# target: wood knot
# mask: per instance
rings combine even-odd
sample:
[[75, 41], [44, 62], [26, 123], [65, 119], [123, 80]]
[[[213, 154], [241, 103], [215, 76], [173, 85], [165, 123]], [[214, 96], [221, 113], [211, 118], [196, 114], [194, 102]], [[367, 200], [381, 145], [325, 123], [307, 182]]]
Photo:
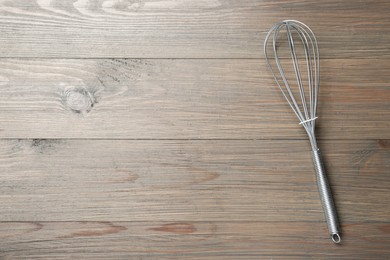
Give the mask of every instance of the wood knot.
[[61, 142], [60, 140], [52, 139], [32, 139], [30, 144], [31, 148], [37, 152], [42, 154], [44, 153], [48, 153], [52, 152], [56, 150], [56, 146], [60, 144]]
[[378, 143], [380, 147], [386, 149], [390, 148], [390, 141], [388, 140], [378, 140]]
[[96, 102], [96, 101], [93, 95], [86, 88], [82, 87], [69, 87], [64, 90], [64, 91], [62, 95], [62, 100], [63, 104], [73, 112], [76, 113], [86, 113], [90, 112]]
[[150, 230], [165, 232], [179, 234], [189, 234], [193, 233], [197, 231], [196, 227], [192, 224], [188, 223], [168, 223], [170, 224], [165, 224], [160, 227], [152, 228]]

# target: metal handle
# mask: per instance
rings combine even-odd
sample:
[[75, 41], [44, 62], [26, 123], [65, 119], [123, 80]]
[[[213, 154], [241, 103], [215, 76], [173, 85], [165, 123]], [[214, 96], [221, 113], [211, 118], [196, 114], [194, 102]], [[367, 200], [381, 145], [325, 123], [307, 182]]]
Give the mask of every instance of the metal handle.
[[339, 223], [336, 210], [331, 191], [327, 177], [324, 168], [320, 152], [321, 151], [317, 150], [312, 152], [313, 161], [316, 173], [317, 183], [324, 212], [328, 227], [329, 233], [333, 242], [336, 243], [340, 243], [341, 241]]

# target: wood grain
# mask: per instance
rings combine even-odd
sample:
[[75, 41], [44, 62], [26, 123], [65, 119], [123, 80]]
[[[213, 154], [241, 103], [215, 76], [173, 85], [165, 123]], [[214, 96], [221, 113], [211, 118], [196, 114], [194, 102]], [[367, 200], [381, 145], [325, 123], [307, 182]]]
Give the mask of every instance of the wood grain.
[[[87, 60], [3, 59], [0, 63], [0, 138], [65, 138], [148, 139], [152, 138], [163, 139], [276, 139], [306, 139], [305, 134], [287, 103], [281, 95], [262, 60], [219, 59], [215, 60], [161, 60], [157, 59], [143, 60], [113, 59]], [[390, 88], [389, 61], [382, 59], [349, 59], [345, 60], [326, 59], [322, 61], [322, 82], [320, 87], [318, 133], [319, 139], [390, 139]]]
[[318, 259], [386, 259], [390, 253], [388, 246], [390, 241], [389, 224], [378, 222], [352, 223], [343, 225], [343, 229], [347, 237], [341, 246], [334, 246], [329, 240], [319, 234], [325, 232], [321, 222], [258, 222], [254, 221], [240, 222], [221, 221], [215, 222], [156, 222], [16, 222], [0, 223], [0, 245], [3, 249], [0, 253], [1, 259], [232, 259], [298, 259], [307, 258], [310, 251], [310, 257]]
[[0, 57], [7, 57], [110, 58], [262, 58], [261, 50], [265, 34], [274, 23], [289, 18], [297, 19], [309, 24], [317, 34], [320, 43], [322, 57], [331, 58], [390, 58], [390, 36], [389, 17], [390, 1], [252, 1], [204, 0], [200, 1], [182, 0], [127, 1], [77, 0], [64, 1], [56, 0], [20, 0], [18, 1], [2, 1], [0, 7]]
[[[140, 260], [189, 259], [212, 260], [278, 259], [390, 259], [390, 108], [390, 1], [369, 1], [309, 0], [279, 1], [187, 0], [0, 0], [0, 259], [129, 259]], [[316, 32], [321, 52], [321, 79], [317, 133], [341, 221], [343, 243], [337, 247], [329, 239], [317, 189], [308, 140], [267, 70], [262, 52], [264, 37], [272, 24], [285, 19], [296, 19], [306, 23]]]
[[[1, 221], [171, 221], [175, 222], [200, 221], [324, 221], [315, 180], [308, 141], [292, 140], [271, 140], [267, 141], [239, 140], [176, 141], [138, 140], [2, 140], [0, 170], [2, 180], [0, 200], [2, 207]], [[388, 140], [371, 141], [365, 140], [335, 140], [320, 143], [323, 152], [342, 223], [373, 221], [388, 221], [390, 213], [389, 196], [390, 145]]]

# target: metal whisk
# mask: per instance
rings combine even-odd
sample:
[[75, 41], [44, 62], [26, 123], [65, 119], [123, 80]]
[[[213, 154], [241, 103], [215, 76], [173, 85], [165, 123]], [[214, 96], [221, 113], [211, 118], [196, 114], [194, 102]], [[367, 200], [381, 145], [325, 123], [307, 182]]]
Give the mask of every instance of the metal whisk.
[[[317, 118], [316, 114], [319, 88], [319, 77], [320, 69], [318, 44], [315, 36], [313, 32], [308, 26], [301, 22], [294, 20], [285, 20], [273, 26], [266, 36], [264, 44], [264, 53], [267, 63], [280, 90], [299, 120], [306, 131], [310, 141], [312, 149], [312, 156], [316, 173], [317, 183], [327, 224], [331, 238], [334, 243], [341, 243], [340, 230], [337, 215], [331, 192], [322, 161], [320, 152], [318, 148], [315, 133], [315, 123]], [[291, 59], [281, 59], [278, 53], [282, 39], [284, 39], [287, 43]], [[273, 46], [268, 46], [270, 41]], [[293, 75], [294, 81], [289, 76]], [[272, 52], [272, 58], [268, 53]]]

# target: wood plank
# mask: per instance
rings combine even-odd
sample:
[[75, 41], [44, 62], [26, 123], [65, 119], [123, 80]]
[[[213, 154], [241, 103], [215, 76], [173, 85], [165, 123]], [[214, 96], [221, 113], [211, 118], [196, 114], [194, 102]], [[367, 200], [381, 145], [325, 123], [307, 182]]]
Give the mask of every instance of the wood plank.
[[387, 259], [390, 255], [390, 249], [389, 223], [352, 223], [344, 225], [343, 229], [345, 234], [343, 244], [336, 246], [323, 236], [325, 231], [319, 222], [229, 222], [224, 221], [212, 222], [203, 222], [55, 222], [12, 222], [0, 223], [0, 256], [4, 259], [232, 259], [300, 259], [305, 258], [328, 259]]
[[2, 1], [0, 5], [0, 57], [34, 57], [81, 58], [102, 57], [115, 58], [258, 58], [263, 57], [261, 50], [265, 34], [273, 24], [287, 18], [294, 18], [309, 24], [317, 34], [320, 43], [322, 57], [331, 58], [390, 58], [390, 19], [388, 13], [390, 9], [390, 1], [327, 1], [319, 3], [318, 1], [251, 1], [205, 0], [199, 1], [175, 0], [133, 1], [103, 1], [85, 0], [81, 1], [39, 0], [20, 0], [18, 1]]
[[[0, 138], [78, 138], [137, 139], [141, 138], [172, 139], [281, 139], [306, 139], [305, 133], [274, 83], [262, 60], [213, 59], [205, 60], [169, 60], [151, 59], [143, 60], [113, 59], [81, 60], [3, 59], [0, 63]], [[387, 59], [351, 59], [345, 60], [323, 59], [322, 64], [322, 80], [320, 90], [319, 103], [318, 138], [323, 139], [390, 139], [390, 134], [390, 73], [390, 64]]]
[[[264, 141], [244, 140], [164, 141], [150, 140], [1, 140], [0, 145], [0, 172], [1, 176], [0, 201], [2, 208], [1, 221], [171, 221], [175, 222], [202, 221], [319, 221], [325, 226], [307, 141], [299, 140], [268, 140]], [[335, 140], [322, 142], [321, 145], [342, 223], [366, 221], [388, 221], [390, 213], [389, 201], [390, 174], [390, 149], [389, 140], [370, 141], [366, 140]]]

